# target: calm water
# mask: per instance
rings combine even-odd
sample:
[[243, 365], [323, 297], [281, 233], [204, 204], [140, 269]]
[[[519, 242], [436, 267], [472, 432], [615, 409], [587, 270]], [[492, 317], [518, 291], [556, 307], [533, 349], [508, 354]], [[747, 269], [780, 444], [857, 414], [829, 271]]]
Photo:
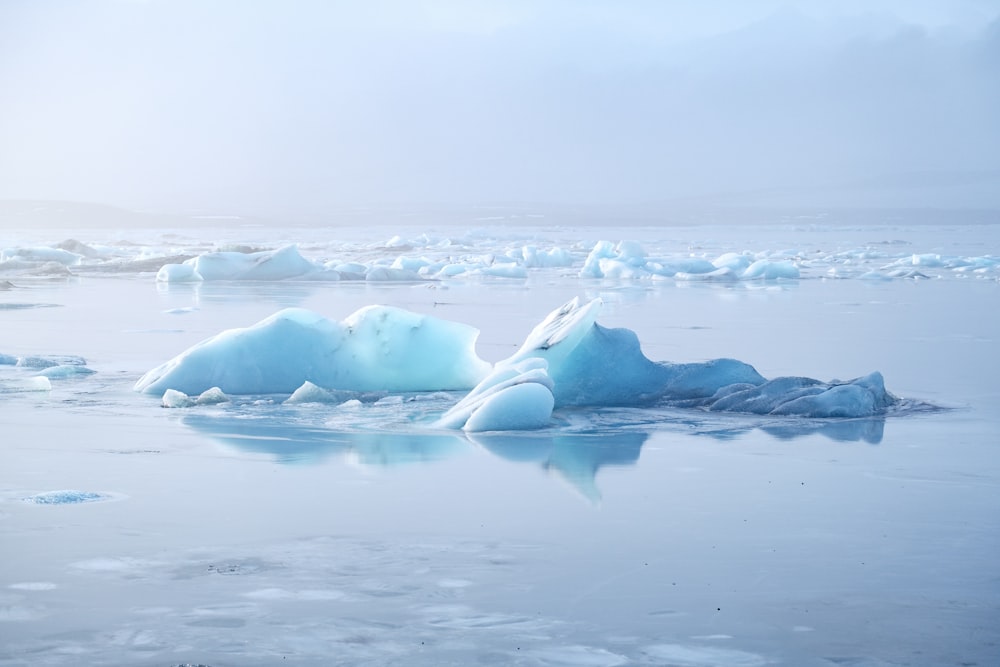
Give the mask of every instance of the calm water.
[[[768, 285], [680, 285], [670, 281], [587, 281], [561, 270], [539, 270], [524, 280], [471, 280], [423, 285], [272, 283], [158, 287], [147, 274], [23, 281], [0, 295], [0, 354], [83, 355], [95, 375], [53, 381], [53, 391], [0, 393], [0, 665], [219, 665], [328, 664], [417, 665], [988, 665], [1000, 655], [1000, 418], [999, 283], [958, 277], [870, 282], [813, 278]], [[880, 369], [891, 392], [949, 409], [878, 420], [820, 422], [671, 411], [610, 410], [560, 414], [553, 428], [530, 434], [463, 436], [408, 429], [392, 401], [356, 409], [251, 402], [171, 411], [130, 389], [140, 374], [221, 329], [251, 324], [285, 306], [303, 306], [339, 320], [365, 304], [384, 303], [467, 323], [481, 329], [479, 354], [492, 362], [509, 355], [548, 311], [576, 295], [605, 299], [601, 324], [635, 329], [650, 359], [688, 362], [728, 355], [750, 363], [767, 377], [790, 374], [847, 379]], [[41, 505], [22, 500], [35, 494], [68, 489], [104, 494], [105, 502]], [[410, 411], [445, 409], [450, 397], [422, 397]], [[926, 230], [905, 230], [916, 247]], [[22, 370], [0, 366], [7, 381]], [[736, 236], [718, 247], [740, 250]]]

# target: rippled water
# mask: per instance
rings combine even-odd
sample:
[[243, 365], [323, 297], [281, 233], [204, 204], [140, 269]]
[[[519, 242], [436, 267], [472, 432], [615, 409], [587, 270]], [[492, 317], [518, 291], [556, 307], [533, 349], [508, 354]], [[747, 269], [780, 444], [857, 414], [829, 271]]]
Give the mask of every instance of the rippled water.
[[[75, 230], [83, 244], [128, 247], [129, 259], [210, 251], [220, 242], [272, 247], [294, 240], [310, 258], [378, 262], [418, 250], [393, 248], [388, 239], [428, 237], [425, 255], [446, 235], [466, 254], [503, 253], [529, 243], [572, 251], [573, 266], [532, 269], [520, 280], [471, 275], [417, 283], [307, 282], [155, 284], [154, 269], [115, 271], [84, 263], [53, 278], [28, 270], [0, 275], [0, 355], [80, 361], [96, 373], [51, 376], [49, 391], [24, 386], [39, 369], [0, 363], [0, 548], [0, 665], [518, 664], [523, 665], [987, 665], [1000, 653], [1000, 529], [998, 289], [988, 258], [999, 255], [998, 228], [898, 226], [872, 228], [560, 229], [447, 232], [351, 230], [336, 242], [330, 230], [184, 231], [185, 239]], [[458, 395], [388, 397], [351, 406], [280, 404], [281, 397], [244, 397], [231, 404], [168, 411], [131, 388], [139, 375], [205, 337], [256, 321], [285, 306], [302, 306], [338, 320], [364, 305], [380, 302], [467, 323], [480, 328], [479, 355], [492, 361], [507, 357], [542, 316], [574, 295], [605, 300], [601, 324], [633, 328], [651, 359], [684, 362], [726, 356], [752, 363], [762, 374], [846, 379], [879, 369], [892, 393], [943, 408], [873, 420], [795, 420], [672, 409], [561, 412], [552, 428], [528, 434], [445, 434], [419, 429], [422, 418], [446, 409]], [[579, 270], [595, 242], [638, 239], [649, 254], [751, 252], [794, 258], [802, 271], [800, 280], [699, 283], [641, 277], [621, 280], [580, 278]], [[927, 258], [919, 276], [867, 281], [860, 276], [915, 256]], [[23, 233], [9, 246], [25, 247], [67, 239], [53, 230], [45, 238]], [[979, 258], [982, 271], [947, 265], [953, 257]]]

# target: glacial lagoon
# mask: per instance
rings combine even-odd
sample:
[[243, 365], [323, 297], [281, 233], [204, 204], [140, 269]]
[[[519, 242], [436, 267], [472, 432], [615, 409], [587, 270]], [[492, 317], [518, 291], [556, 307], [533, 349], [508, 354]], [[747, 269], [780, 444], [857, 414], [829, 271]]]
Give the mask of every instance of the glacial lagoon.
[[[7, 236], [0, 267], [0, 524], [0, 665], [309, 665], [933, 665], [990, 664], [1000, 652], [1000, 509], [998, 308], [1000, 233], [996, 225], [839, 225], [808, 222], [752, 227], [545, 227], [304, 229], [47, 230]], [[475, 328], [475, 355], [491, 365], [513, 356], [545, 314], [573, 299], [601, 301], [600, 325], [632, 330], [648, 359], [683, 364], [728, 357], [751, 365], [763, 376], [845, 381], [879, 371], [889, 392], [914, 409], [855, 419], [768, 415], [661, 404], [557, 407], [541, 428], [480, 432], [426, 428], [462, 398], [466, 391], [380, 392], [320, 402], [286, 402], [290, 392], [228, 396], [228, 402], [164, 409], [160, 396], [133, 391], [143, 374], [223, 331], [250, 326], [286, 308], [306, 309], [336, 322], [369, 305], [385, 305]], [[207, 266], [293, 247], [298, 274], [198, 276], [162, 266]]]

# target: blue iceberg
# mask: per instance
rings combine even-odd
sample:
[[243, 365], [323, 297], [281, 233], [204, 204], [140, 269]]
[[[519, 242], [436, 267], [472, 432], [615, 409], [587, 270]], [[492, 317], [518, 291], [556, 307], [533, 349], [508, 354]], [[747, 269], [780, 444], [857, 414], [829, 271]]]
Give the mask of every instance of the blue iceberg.
[[462, 391], [468, 393], [432, 423], [435, 428], [476, 432], [541, 429], [552, 425], [553, 412], [565, 408], [643, 407], [666, 406], [707, 411], [816, 418], [862, 418], [886, 414], [899, 400], [887, 391], [878, 371], [854, 380], [825, 382], [803, 377], [764, 378], [751, 365], [731, 358], [692, 363], [653, 362], [643, 354], [637, 335], [629, 329], [607, 329], [596, 322], [603, 303], [598, 299], [584, 302], [576, 298], [551, 313], [534, 328], [516, 354], [493, 365], [479, 358], [474, 349], [478, 331], [472, 327], [386, 306], [367, 306], [339, 323], [304, 309], [285, 309], [251, 327], [226, 331], [193, 347], [147, 373], [136, 383], [135, 390], [163, 396], [168, 390], [194, 396], [213, 388], [228, 395], [289, 394], [292, 402], [346, 400], [352, 393]]

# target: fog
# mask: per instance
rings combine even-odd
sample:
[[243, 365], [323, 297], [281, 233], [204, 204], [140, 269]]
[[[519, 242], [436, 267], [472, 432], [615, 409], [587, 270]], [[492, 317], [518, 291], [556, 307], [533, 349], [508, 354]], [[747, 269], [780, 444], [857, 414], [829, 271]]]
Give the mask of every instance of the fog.
[[1000, 207], [1000, 12], [992, 2], [713, 2], [709, 3], [581, 1], [260, 2], [175, 0], [63, 2], [6, 1], [0, 7], [0, 198], [76, 200], [168, 211], [314, 216], [347, 207], [528, 202], [614, 206], [703, 200], [759, 205]]

